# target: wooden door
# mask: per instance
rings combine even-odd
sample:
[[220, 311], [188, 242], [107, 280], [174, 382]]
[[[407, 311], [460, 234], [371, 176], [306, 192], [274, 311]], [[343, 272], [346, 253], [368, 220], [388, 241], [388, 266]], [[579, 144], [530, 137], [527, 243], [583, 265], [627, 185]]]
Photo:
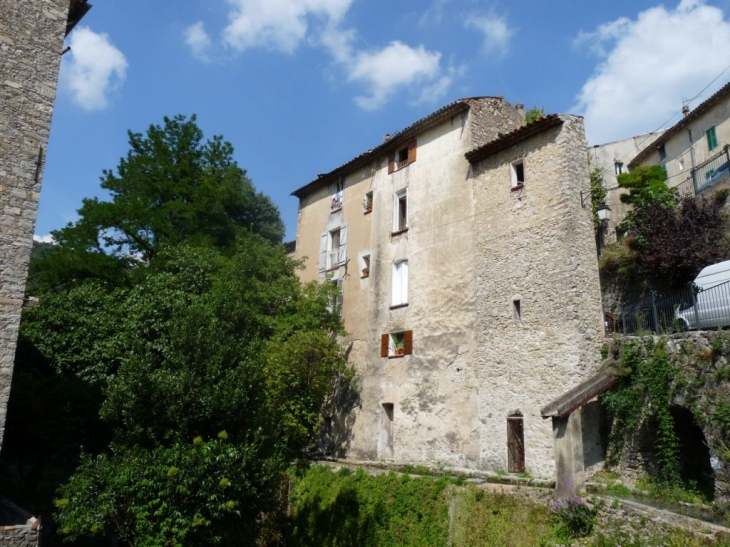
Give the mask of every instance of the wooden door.
[[508, 445], [508, 472], [513, 473], [525, 473], [525, 468], [524, 434], [523, 425], [523, 417], [508, 417], [507, 421]]

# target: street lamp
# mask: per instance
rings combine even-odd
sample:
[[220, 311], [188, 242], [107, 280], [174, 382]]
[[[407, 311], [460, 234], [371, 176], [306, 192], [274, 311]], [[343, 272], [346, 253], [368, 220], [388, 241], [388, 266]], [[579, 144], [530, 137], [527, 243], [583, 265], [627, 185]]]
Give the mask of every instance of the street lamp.
[[596, 212], [599, 220], [603, 222], [604, 221], [609, 221], [611, 217], [611, 210], [609, 206], [604, 203], [602, 203], [598, 208]]

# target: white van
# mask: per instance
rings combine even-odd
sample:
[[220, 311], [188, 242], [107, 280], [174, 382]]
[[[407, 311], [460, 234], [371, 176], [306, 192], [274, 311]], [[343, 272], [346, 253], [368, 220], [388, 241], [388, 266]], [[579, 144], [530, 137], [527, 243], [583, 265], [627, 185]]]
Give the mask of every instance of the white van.
[[682, 331], [712, 329], [730, 325], [730, 260], [704, 267], [693, 282], [696, 288], [695, 305], [691, 302], [686, 306], [678, 308], [674, 315]]

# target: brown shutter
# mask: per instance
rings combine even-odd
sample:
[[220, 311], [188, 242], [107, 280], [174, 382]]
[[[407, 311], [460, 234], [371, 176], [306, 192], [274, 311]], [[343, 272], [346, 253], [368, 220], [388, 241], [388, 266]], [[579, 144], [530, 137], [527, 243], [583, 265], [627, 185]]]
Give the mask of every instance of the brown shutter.
[[416, 154], [417, 144], [416, 139], [414, 139], [408, 143], [408, 162], [411, 163], [416, 161]]
[[393, 151], [389, 154], [388, 163], [388, 174], [394, 173], [395, 169], [395, 151]]
[[389, 334], [386, 333], [381, 335], [381, 347], [380, 356], [383, 357], [388, 357], [389, 353]]
[[412, 330], [408, 330], [404, 332], [404, 354], [413, 354], [413, 334]]

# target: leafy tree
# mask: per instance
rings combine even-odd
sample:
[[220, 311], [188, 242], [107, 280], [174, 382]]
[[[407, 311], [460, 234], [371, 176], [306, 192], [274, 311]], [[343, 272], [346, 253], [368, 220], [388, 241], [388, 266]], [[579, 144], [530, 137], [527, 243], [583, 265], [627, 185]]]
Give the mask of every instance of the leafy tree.
[[252, 231], [275, 243], [280, 243], [285, 231], [276, 207], [267, 196], [256, 192], [250, 180], [233, 159], [233, 146], [218, 136], [204, 142], [195, 117], [165, 117], [163, 126], [151, 125], [145, 134], [128, 132], [130, 151], [118, 164], [116, 171], [105, 170], [101, 179], [101, 187], [110, 194], [110, 202], [88, 197], [79, 210], [79, 220], [52, 234], [57, 244], [51, 254], [34, 268], [33, 279], [41, 291], [88, 279], [97, 279], [116, 285], [123, 283], [153, 261], [165, 247], [183, 243], [230, 248], [241, 231]]
[[676, 208], [678, 201], [677, 189], [669, 188], [666, 183], [666, 173], [661, 166], [641, 166], [631, 172], [618, 175], [617, 180], [620, 188], [628, 189], [629, 193], [621, 194], [620, 198], [622, 202], [633, 206], [626, 216], [620, 227], [625, 232], [631, 233], [633, 228], [633, 220], [638, 211], [647, 206], [660, 207], [666, 209], [672, 209]]
[[595, 230], [599, 230], [601, 226], [601, 222], [598, 217], [598, 209], [605, 203], [605, 199], [607, 195], [607, 191], [604, 186], [604, 181], [601, 168], [594, 168], [590, 173], [590, 192], [592, 213]]

